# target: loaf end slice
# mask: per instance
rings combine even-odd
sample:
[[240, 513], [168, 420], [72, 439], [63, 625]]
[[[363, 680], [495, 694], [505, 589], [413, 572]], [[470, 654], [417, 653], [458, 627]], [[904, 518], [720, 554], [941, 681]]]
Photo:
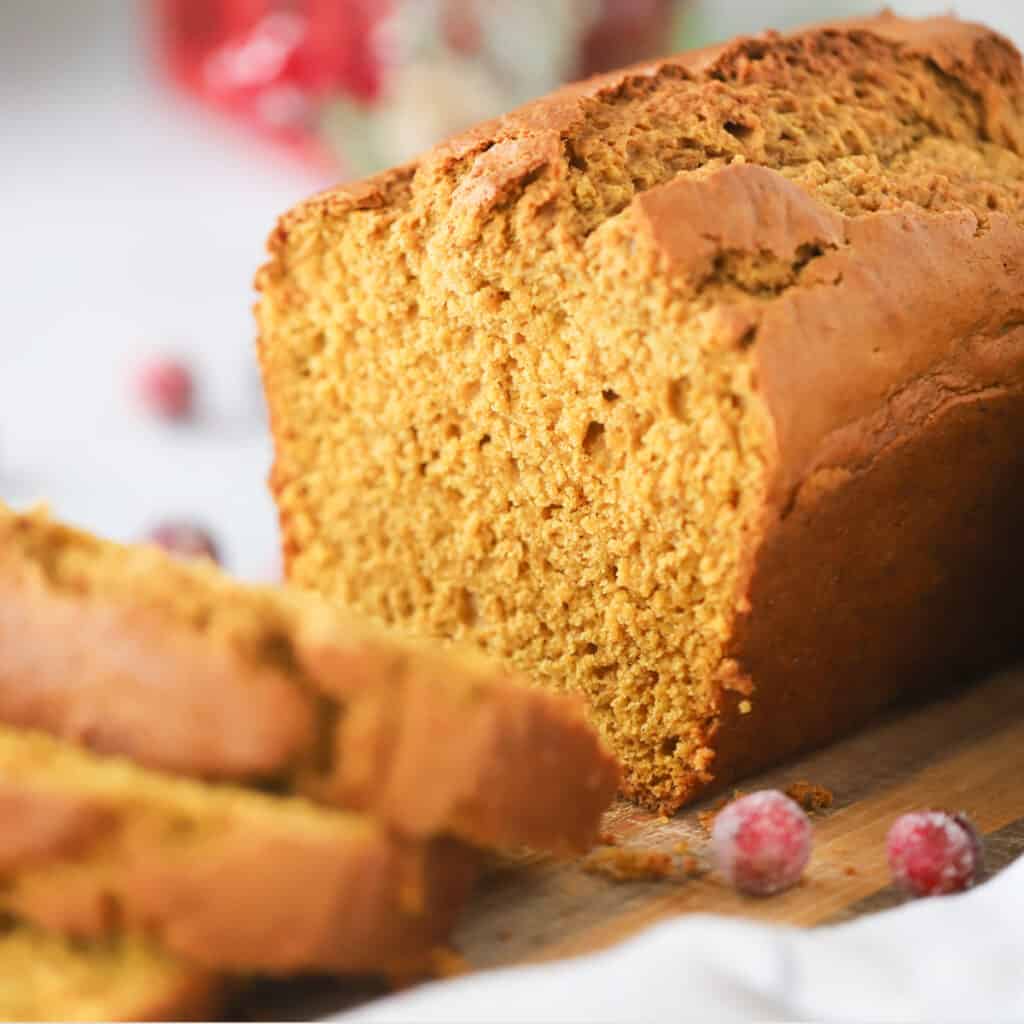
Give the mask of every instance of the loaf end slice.
[[101, 752], [123, 754], [149, 767], [210, 779], [275, 783], [381, 817], [396, 831], [416, 840], [449, 833], [483, 846], [526, 845], [557, 851], [586, 849], [592, 842], [619, 781], [618, 765], [586, 720], [577, 699], [551, 697], [478, 655], [407, 642], [296, 590], [241, 585], [210, 564], [182, 562], [153, 547], [117, 545], [54, 521], [40, 511], [19, 514], [0, 507], [0, 722], [41, 729]]
[[71, 940], [10, 919], [0, 926], [0, 1020], [13, 1021], [158, 1021], [211, 1019], [220, 1004], [223, 988], [220, 978], [162, 952], [153, 944], [137, 937], [87, 942]]
[[890, 15], [735, 42], [582, 82], [446, 143], [409, 166], [312, 198], [281, 218], [258, 280], [261, 360], [275, 438], [273, 477], [289, 578], [343, 606], [418, 635], [470, 640], [556, 691], [576, 691], [623, 763], [629, 793], [664, 811], [745, 773], [850, 730], [899, 694], [973, 673], [1021, 648], [1012, 610], [1024, 559], [1015, 535], [1024, 504], [1024, 327], [1020, 283], [1024, 269], [1024, 101], [1020, 55], [995, 32], [947, 17], [913, 22]]

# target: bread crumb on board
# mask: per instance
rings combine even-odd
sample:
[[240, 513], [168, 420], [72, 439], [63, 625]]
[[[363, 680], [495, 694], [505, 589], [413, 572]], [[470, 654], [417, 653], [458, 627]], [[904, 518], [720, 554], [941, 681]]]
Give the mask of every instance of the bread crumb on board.
[[679, 856], [661, 851], [646, 849], [634, 849], [612, 846], [596, 849], [584, 858], [581, 865], [585, 873], [602, 875], [615, 881], [648, 881], [693, 878], [703, 874], [704, 870], [697, 858], [687, 853]]
[[[819, 813], [831, 807], [835, 797], [829, 788], [804, 780], [798, 780], [785, 788], [783, 792], [798, 804], [808, 814]], [[705, 833], [710, 835], [714, 821], [720, 811], [726, 806], [745, 794], [743, 790], [735, 789], [731, 796], [721, 798], [711, 808], [697, 812], [696, 816], [698, 823]]]
[[784, 790], [785, 794], [801, 806], [806, 812], [810, 814], [822, 811], [831, 807], [834, 799], [832, 791], [826, 787], [803, 780], [793, 783]]

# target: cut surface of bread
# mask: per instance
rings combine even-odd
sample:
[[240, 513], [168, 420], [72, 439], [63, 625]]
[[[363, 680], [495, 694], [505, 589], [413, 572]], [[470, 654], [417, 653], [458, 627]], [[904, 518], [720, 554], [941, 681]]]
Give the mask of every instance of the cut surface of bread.
[[276, 445], [273, 477], [290, 580], [412, 634], [472, 641], [555, 690], [579, 692], [623, 763], [629, 793], [666, 811], [732, 778], [853, 728], [900, 693], [970, 673], [1022, 646], [1012, 611], [1024, 558], [1016, 538], [1024, 500], [1024, 101], [1020, 57], [1001, 36], [948, 17], [915, 22], [888, 16], [745, 40], [586, 81], [447, 142], [411, 165], [311, 198], [281, 219], [259, 278], [260, 353]]
[[209, 1019], [220, 1002], [221, 984], [215, 975], [183, 963], [142, 939], [119, 938], [107, 941], [84, 942], [71, 940], [10, 919], [0, 923], [0, 1019], [7, 1021], [73, 1021], [196, 1020]]
[[209, 969], [274, 973], [304, 971], [355, 973], [414, 971], [428, 960], [432, 949], [444, 940], [475, 880], [478, 854], [455, 840], [404, 843], [370, 817], [323, 808], [305, 799], [264, 794], [224, 784], [216, 785], [154, 773], [121, 758], [104, 758], [43, 734], [0, 727], [0, 909], [54, 932], [82, 939], [114, 938], [123, 931], [151, 936], [170, 952]]
[[558, 851], [587, 848], [620, 779], [617, 766], [575, 701], [536, 691], [475, 652], [437, 652], [429, 646], [393, 639], [378, 628], [339, 615], [319, 598], [290, 589], [241, 585], [207, 562], [182, 562], [153, 547], [117, 545], [55, 522], [39, 511], [17, 514], [0, 506], [0, 722], [48, 731], [103, 752], [124, 754], [150, 767], [212, 779], [269, 781], [292, 786], [350, 809], [374, 812], [399, 832], [417, 839], [450, 832], [483, 846], [527, 845]]

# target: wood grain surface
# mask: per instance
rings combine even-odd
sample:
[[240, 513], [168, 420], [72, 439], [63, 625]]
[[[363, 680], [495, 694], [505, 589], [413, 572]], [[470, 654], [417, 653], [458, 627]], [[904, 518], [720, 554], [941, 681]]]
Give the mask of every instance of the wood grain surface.
[[[473, 969], [556, 959], [604, 948], [675, 914], [710, 912], [806, 926], [838, 922], [895, 905], [903, 898], [889, 886], [883, 839], [893, 819], [904, 811], [929, 807], [967, 811], [984, 836], [988, 871], [993, 873], [1024, 851], [1024, 669], [1005, 673], [922, 706], [899, 709], [856, 736], [743, 784], [743, 791], [807, 781], [831, 790], [834, 800], [830, 809], [815, 815], [815, 848], [803, 882], [788, 893], [762, 900], [743, 898], [722, 884], [712, 872], [689, 878], [682, 869], [681, 844], [699, 864], [706, 864], [707, 833], [700, 819], [718, 800], [696, 805], [667, 820], [621, 802], [607, 814], [606, 827], [618, 850], [669, 852], [680, 869], [673, 878], [651, 881], [619, 881], [587, 870], [588, 860], [561, 862], [529, 854], [495, 861], [455, 936], [453, 944]], [[379, 989], [350, 983], [325, 982], [262, 987], [237, 1009], [253, 1017], [303, 1019], [333, 1012], [372, 997]]]

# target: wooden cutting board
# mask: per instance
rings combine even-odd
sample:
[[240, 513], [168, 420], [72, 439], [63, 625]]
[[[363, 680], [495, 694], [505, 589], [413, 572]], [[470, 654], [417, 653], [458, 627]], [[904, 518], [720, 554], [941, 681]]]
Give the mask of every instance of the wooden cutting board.
[[[805, 781], [832, 791], [833, 805], [815, 817], [815, 848], [803, 883], [787, 893], [763, 901], [740, 897], [710, 873], [688, 878], [677, 850], [682, 844], [698, 863], [705, 863], [707, 834], [700, 818], [719, 801], [696, 805], [668, 820], [621, 802], [608, 813], [605, 826], [617, 850], [670, 853], [679, 869], [672, 878], [654, 881], [619, 881], [589, 870], [594, 857], [568, 862], [527, 855], [494, 863], [454, 938], [455, 947], [472, 969], [548, 960], [599, 950], [679, 913], [710, 912], [806, 926], [838, 922], [897, 904], [902, 898], [889, 886], [883, 841], [893, 818], [907, 810], [934, 807], [966, 811], [984, 835], [988, 870], [996, 871], [1024, 851], [1024, 669], [1004, 673], [924, 706], [900, 709], [858, 735], [743, 784], [744, 791]], [[318, 985], [265, 987], [246, 1000], [245, 1013], [262, 1018], [308, 1018], [339, 1010], [372, 997], [374, 989], [327, 981]]]

